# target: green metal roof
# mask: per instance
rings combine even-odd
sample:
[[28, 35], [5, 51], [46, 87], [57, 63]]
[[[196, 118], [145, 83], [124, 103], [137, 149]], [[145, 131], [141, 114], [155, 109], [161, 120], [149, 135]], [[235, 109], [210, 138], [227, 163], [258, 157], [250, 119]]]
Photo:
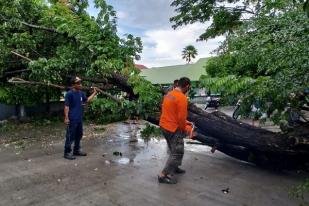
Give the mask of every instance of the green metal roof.
[[206, 73], [204, 66], [205, 66], [208, 58], [200, 58], [196, 63], [192, 64], [179, 65], [162, 67], [156, 67], [147, 69], [143, 69], [141, 73], [139, 74], [142, 76], [146, 79], [154, 84], [172, 84], [176, 78], [177, 79], [178, 79], [182, 77], [186, 77], [190, 78], [191, 81], [198, 81], [201, 75]]

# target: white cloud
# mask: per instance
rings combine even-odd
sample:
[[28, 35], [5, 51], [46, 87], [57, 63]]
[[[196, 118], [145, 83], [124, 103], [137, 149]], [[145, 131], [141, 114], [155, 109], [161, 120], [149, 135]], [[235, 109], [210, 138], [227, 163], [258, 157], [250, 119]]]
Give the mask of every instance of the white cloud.
[[121, 24], [128, 26], [134, 27], [140, 29], [145, 29], [160, 28], [164, 27], [166, 28], [170, 26], [169, 18], [174, 15], [173, 9], [170, 5], [173, 0], [113, 0], [108, 0], [107, 2], [113, 5], [117, 12], [117, 15]]
[[195, 61], [199, 59], [199, 58], [211, 56], [211, 52], [219, 46], [219, 42], [224, 39], [221, 37], [207, 41], [195, 42], [199, 35], [205, 31], [205, 25], [199, 24], [196, 23], [176, 30], [170, 29], [147, 30], [142, 38], [144, 46], [143, 54], [141, 55], [142, 59], [137, 63], [143, 64], [148, 67], [166, 66], [169, 65], [183, 64], [186, 62], [182, 59], [181, 55], [183, 48], [191, 43], [198, 51], [198, 55]]
[[174, 30], [171, 27], [172, 25], [169, 20], [171, 16], [175, 16], [174, 7], [169, 6], [173, 0], [107, 0], [108, 3], [113, 5], [117, 12], [118, 20], [118, 34], [122, 35], [129, 32], [135, 36], [140, 36], [142, 39], [144, 47], [143, 52], [141, 55], [142, 59], [136, 63], [143, 64], [148, 67], [152, 67], [182, 64], [186, 63], [181, 56], [182, 51], [185, 46], [192, 44], [198, 51], [198, 55], [195, 61], [202, 57], [206, 57], [211, 56], [211, 52], [219, 46], [219, 41], [223, 41], [222, 37], [206, 41], [196, 42], [196, 40], [205, 30], [209, 23], [203, 24], [197, 23]]

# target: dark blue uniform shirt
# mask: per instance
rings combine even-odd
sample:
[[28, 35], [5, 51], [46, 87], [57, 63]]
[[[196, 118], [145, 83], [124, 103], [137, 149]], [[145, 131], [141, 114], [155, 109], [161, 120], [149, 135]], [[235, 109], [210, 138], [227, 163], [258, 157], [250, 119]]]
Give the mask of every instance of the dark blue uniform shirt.
[[79, 91], [70, 90], [70, 91], [66, 93], [65, 98], [65, 106], [68, 106], [69, 108], [69, 118], [70, 122], [82, 122], [83, 114], [83, 103], [84, 105], [87, 101], [87, 98], [83, 92]]

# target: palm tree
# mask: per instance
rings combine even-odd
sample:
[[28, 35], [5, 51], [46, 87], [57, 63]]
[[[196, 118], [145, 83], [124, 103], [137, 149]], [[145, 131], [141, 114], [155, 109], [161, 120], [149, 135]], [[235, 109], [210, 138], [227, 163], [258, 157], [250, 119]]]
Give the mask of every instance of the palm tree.
[[185, 59], [187, 63], [190, 63], [192, 59], [194, 59], [198, 53], [196, 49], [193, 45], [189, 45], [185, 47], [182, 52], [182, 58]]

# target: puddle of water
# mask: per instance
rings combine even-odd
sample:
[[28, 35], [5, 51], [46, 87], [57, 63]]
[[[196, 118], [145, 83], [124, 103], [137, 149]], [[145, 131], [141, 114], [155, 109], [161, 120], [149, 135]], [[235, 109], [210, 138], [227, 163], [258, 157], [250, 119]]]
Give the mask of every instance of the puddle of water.
[[186, 144], [188, 145], [185, 145], [185, 150], [193, 152], [205, 154], [205, 153], [209, 153], [211, 149], [211, 147], [204, 145], [195, 145], [189, 144], [191, 145]]
[[129, 164], [130, 163], [130, 159], [128, 158], [122, 157], [124, 158], [120, 158], [117, 162], [120, 164]]
[[126, 138], [130, 138], [130, 135], [122, 134], [120, 134], [119, 137]]
[[205, 154], [209, 154], [211, 149], [212, 148], [206, 145], [198, 144], [198, 143], [200, 142], [196, 142], [197, 144], [194, 144], [195, 142], [192, 142], [193, 144], [191, 144], [191, 141], [192, 140], [185, 139], [185, 150], [198, 153]]

